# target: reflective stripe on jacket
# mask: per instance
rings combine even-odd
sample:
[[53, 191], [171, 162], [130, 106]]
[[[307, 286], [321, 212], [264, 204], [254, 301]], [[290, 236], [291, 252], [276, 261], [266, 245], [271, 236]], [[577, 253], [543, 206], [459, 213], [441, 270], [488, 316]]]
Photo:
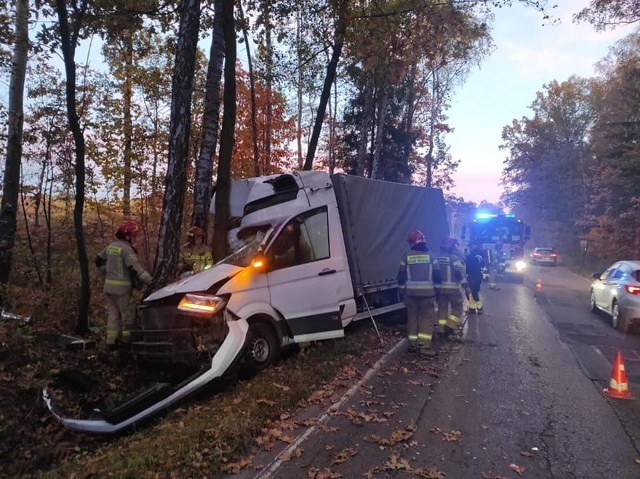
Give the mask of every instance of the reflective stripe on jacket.
[[406, 281], [405, 285], [406, 289], [405, 295], [409, 296], [423, 296], [430, 297], [435, 296], [435, 290], [433, 280], [433, 260], [430, 253], [422, 251], [412, 250], [405, 255], [401, 263], [400, 268], [406, 270]]
[[183, 265], [183, 269], [188, 270], [190, 269], [195, 273], [199, 272], [213, 265], [213, 256], [211, 251], [205, 244], [204, 247], [201, 251], [193, 251], [191, 247], [185, 246], [181, 254], [181, 261]]
[[[435, 259], [440, 271], [442, 282], [438, 286], [443, 290], [450, 290], [459, 291], [459, 287], [464, 277], [464, 268], [462, 263], [458, 257], [452, 254], [443, 253]], [[456, 276], [461, 279], [460, 280], [456, 280]]]
[[103, 265], [101, 269], [105, 275], [104, 293], [117, 295], [129, 293], [132, 289], [132, 275], [136, 275], [144, 284], [150, 284], [152, 279], [150, 275], [139, 262], [136, 252], [129, 242], [122, 240], [117, 240], [110, 244], [102, 251], [97, 256], [103, 260]]

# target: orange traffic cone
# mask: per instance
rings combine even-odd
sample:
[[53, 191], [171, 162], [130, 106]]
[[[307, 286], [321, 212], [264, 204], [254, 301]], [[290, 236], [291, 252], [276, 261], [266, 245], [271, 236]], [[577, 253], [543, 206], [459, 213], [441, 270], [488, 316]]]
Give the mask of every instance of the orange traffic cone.
[[615, 359], [609, 387], [604, 389], [603, 391], [605, 395], [611, 398], [622, 399], [631, 399], [631, 395], [628, 388], [628, 383], [626, 375], [625, 368], [623, 361], [622, 354], [618, 351]]
[[535, 286], [534, 296], [537, 296], [542, 293], [542, 286], [541, 279], [537, 279]]

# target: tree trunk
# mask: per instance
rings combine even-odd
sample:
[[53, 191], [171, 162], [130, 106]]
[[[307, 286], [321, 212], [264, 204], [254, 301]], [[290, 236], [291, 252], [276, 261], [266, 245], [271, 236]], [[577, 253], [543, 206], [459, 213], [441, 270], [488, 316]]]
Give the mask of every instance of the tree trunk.
[[365, 72], [365, 81], [364, 90], [362, 95], [363, 101], [362, 115], [359, 127], [359, 134], [357, 150], [357, 155], [356, 176], [364, 176], [368, 150], [370, 126], [373, 124], [373, 106], [374, 102], [373, 93], [373, 85], [371, 75]]
[[255, 176], [260, 176], [260, 157], [258, 143], [257, 118], [257, 113], [255, 89], [255, 80], [253, 71], [252, 60], [247, 29], [241, 4], [239, 4], [240, 17], [242, 21], [242, 30], [246, 51], [250, 86], [251, 104], [251, 124], [252, 138], [253, 154], [254, 172]]
[[271, 148], [272, 132], [271, 128], [273, 120], [273, 80], [274, 76], [273, 71], [274, 67], [272, 38], [271, 9], [271, 0], [267, 0], [263, 2], [263, 11], [265, 34], [266, 66], [266, 95], [264, 135], [264, 161], [263, 174], [268, 175], [272, 173], [271, 158]]
[[224, 0], [224, 13], [223, 17], [224, 27], [225, 54], [224, 77], [224, 113], [221, 134], [220, 154], [219, 158], [215, 200], [215, 210], [213, 250], [214, 261], [217, 261], [225, 257], [228, 249], [227, 240], [227, 230], [229, 214], [231, 181], [231, 160], [235, 141], [234, 137], [236, 114], [236, 80], [235, 76], [236, 50], [236, 44], [234, 14], [234, 0]]
[[[29, 0], [17, 0], [15, 16], [16, 16], [15, 40], [9, 89], [9, 101], [7, 143], [7, 149], [2, 194], [2, 201], [0, 205], [0, 284], [6, 284], [9, 280], [16, 231], [17, 205], [19, 193], [20, 172], [22, 151], [22, 140], [24, 116], [23, 111], [24, 88], [29, 45], [28, 33], [29, 5]], [[0, 305], [2, 302], [2, 296], [0, 296]]]
[[200, 20], [200, 0], [183, 0], [180, 7], [180, 20], [172, 82], [172, 100], [171, 105], [168, 161], [157, 251], [155, 261], [152, 289], [166, 285], [174, 279], [179, 259], [181, 230], [185, 197], [191, 116], [191, 104], [195, 63]]
[[206, 83], [205, 99], [202, 134], [202, 146], [196, 166], [196, 176], [194, 196], [194, 209], [192, 224], [202, 227], [206, 232], [208, 226], [209, 210], [212, 193], [212, 179], [216, 149], [218, 138], [220, 111], [220, 99], [221, 80], [224, 57], [224, 41], [222, 15], [223, 5], [223, 0], [215, 0], [215, 6], [214, 23], [212, 31], [212, 38]]
[[382, 146], [384, 138], [387, 113], [389, 103], [390, 87], [384, 80], [381, 89], [380, 100], [378, 110], [378, 120], [372, 164], [371, 178], [378, 179], [378, 171], [380, 166], [382, 150]]
[[88, 316], [91, 290], [88, 263], [83, 224], [83, 217], [85, 194], [85, 143], [77, 112], [76, 85], [75, 48], [82, 23], [82, 19], [87, 7], [87, 0], [83, 0], [79, 5], [74, 5], [74, 11], [75, 15], [73, 32], [70, 31], [65, 0], [56, 0], [56, 7], [59, 23], [61, 48], [63, 54], [66, 76], [66, 94], [67, 114], [75, 145], [75, 203], [73, 216], [74, 220], [74, 227], [81, 278], [80, 292], [78, 300], [78, 314], [76, 328], [76, 334], [84, 335], [88, 330]]
[[302, 40], [301, 36], [302, 8], [300, 4], [298, 4], [296, 15], [296, 37], [297, 59], [297, 112], [296, 133], [297, 153], [298, 165], [299, 169], [302, 169], [304, 165], [303, 161], [302, 146], [302, 123], [303, 101], [303, 90], [302, 53], [301, 44]]
[[131, 195], [132, 173], [132, 158], [133, 154], [132, 147], [133, 135], [132, 116], [131, 112], [133, 91], [132, 83], [133, 61], [133, 36], [131, 31], [127, 30], [124, 34], [124, 58], [125, 64], [124, 68], [123, 97], [123, 137], [124, 141], [123, 156], [124, 163], [123, 174], [123, 199], [122, 210], [125, 217], [131, 216]]
[[349, 21], [349, 2], [346, 0], [339, 1], [338, 17], [336, 23], [336, 28], [335, 37], [332, 55], [328, 65], [327, 70], [312, 134], [307, 153], [303, 170], [311, 170], [321, 131], [327, 104], [329, 100], [332, 85], [335, 79], [338, 63], [345, 38], [347, 28]]

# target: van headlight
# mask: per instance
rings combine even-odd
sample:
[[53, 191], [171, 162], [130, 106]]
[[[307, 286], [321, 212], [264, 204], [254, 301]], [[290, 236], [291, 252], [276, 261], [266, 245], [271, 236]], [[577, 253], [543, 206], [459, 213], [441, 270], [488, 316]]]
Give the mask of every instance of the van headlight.
[[520, 260], [515, 263], [516, 270], [519, 272], [523, 271], [526, 269], [526, 265], [527, 266], [525, 261]]
[[204, 316], [213, 316], [224, 308], [228, 302], [228, 298], [214, 295], [189, 293], [184, 296], [177, 307], [179, 312]]

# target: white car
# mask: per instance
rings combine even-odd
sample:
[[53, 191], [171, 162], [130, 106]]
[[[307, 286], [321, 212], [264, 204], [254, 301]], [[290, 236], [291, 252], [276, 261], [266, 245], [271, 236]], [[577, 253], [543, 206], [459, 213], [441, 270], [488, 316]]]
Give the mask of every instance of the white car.
[[542, 265], [543, 264], [554, 266], [556, 266], [557, 262], [557, 254], [552, 248], [546, 247], [537, 247], [533, 249], [530, 255], [530, 263]]
[[631, 326], [640, 321], [640, 260], [623, 260], [613, 264], [601, 273], [595, 273], [591, 276], [595, 279], [590, 286], [590, 308], [591, 312], [602, 311], [611, 316], [611, 323], [613, 327], [623, 332], [627, 332]]

